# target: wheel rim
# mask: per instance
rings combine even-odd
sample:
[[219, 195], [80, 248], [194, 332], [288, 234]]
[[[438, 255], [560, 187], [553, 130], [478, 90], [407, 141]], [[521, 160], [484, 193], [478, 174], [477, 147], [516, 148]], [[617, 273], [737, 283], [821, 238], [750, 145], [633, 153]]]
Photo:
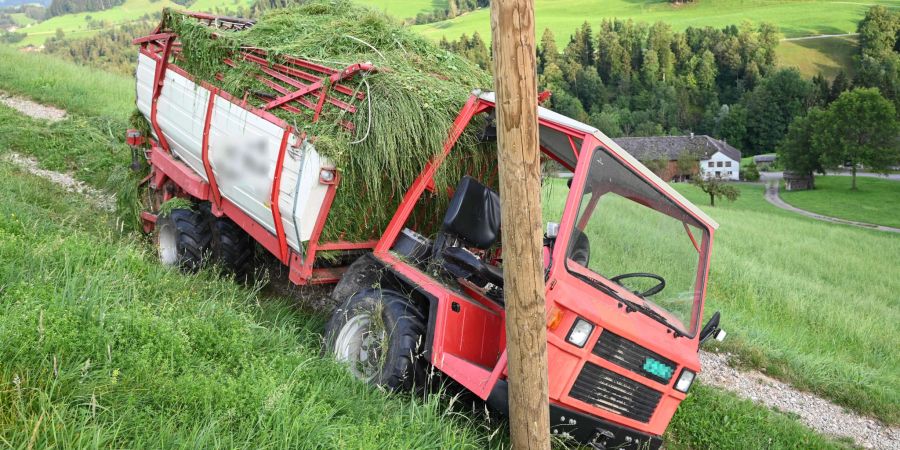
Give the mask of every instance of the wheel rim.
[[177, 233], [175, 228], [172, 224], [163, 222], [157, 224], [157, 247], [160, 260], [162, 264], [170, 266], [175, 265], [177, 262], [178, 257], [177, 252]]
[[362, 380], [368, 382], [374, 379], [380, 368], [380, 362], [382, 354], [382, 345], [385, 339], [386, 333], [376, 325], [368, 314], [359, 314], [348, 320], [341, 329], [335, 342], [335, 355], [338, 360], [347, 363], [352, 374]]

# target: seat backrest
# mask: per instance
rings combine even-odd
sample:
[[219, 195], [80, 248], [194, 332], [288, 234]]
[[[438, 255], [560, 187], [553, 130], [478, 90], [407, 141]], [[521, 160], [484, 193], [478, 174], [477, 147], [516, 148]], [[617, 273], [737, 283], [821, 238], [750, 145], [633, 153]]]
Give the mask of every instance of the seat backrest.
[[469, 176], [464, 176], [455, 191], [443, 220], [441, 231], [446, 234], [453, 235], [464, 241], [469, 245], [481, 249], [487, 249], [497, 241], [500, 230], [500, 203], [498, 194]]

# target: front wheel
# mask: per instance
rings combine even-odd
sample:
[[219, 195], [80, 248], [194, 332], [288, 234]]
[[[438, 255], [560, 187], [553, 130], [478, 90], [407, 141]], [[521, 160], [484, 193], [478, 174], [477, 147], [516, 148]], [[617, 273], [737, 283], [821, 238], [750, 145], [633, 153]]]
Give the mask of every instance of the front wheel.
[[427, 363], [423, 355], [425, 329], [423, 315], [411, 301], [395, 291], [375, 289], [369, 289], [353, 295], [336, 310], [326, 328], [325, 349], [339, 361], [347, 365], [351, 373], [360, 380], [394, 390], [408, 390], [425, 385]]

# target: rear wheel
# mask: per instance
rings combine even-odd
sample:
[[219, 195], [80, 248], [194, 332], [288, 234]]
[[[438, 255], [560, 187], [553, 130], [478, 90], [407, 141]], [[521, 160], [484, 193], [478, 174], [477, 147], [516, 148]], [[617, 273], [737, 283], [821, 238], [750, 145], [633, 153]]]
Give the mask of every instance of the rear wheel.
[[368, 289], [354, 295], [335, 311], [327, 326], [325, 345], [326, 351], [348, 366], [351, 373], [360, 380], [395, 390], [407, 390], [425, 386], [427, 362], [423, 355], [425, 327], [423, 314], [411, 301], [395, 291]]
[[155, 241], [160, 261], [165, 265], [177, 266], [186, 272], [197, 272], [202, 266], [209, 251], [211, 234], [208, 226], [199, 212], [187, 209], [173, 209], [169, 214], [160, 216], [156, 223]]
[[222, 266], [226, 273], [233, 276], [240, 282], [249, 282], [252, 275], [254, 258], [254, 243], [250, 235], [231, 220], [226, 217], [213, 217], [211, 222], [212, 238], [212, 249], [216, 262]]

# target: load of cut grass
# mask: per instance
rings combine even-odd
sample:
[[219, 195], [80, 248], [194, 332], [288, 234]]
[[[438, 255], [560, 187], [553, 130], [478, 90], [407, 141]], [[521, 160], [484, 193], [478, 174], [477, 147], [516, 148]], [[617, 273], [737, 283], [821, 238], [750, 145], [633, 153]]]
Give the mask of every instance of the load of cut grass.
[[[272, 91], [257, 79], [259, 67], [242, 61], [228, 67], [222, 62], [237, 49], [251, 47], [265, 50], [271, 63], [286, 55], [298, 57], [337, 69], [359, 62], [371, 62], [379, 69], [343, 83], [366, 94], [366, 100], [356, 101], [357, 112], [350, 115], [327, 103], [318, 122], [311, 121], [311, 114], [296, 114], [274, 109], [275, 114], [311, 136], [318, 152], [331, 159], [342, 173], [342, 180], [323, 233], [323, 240], [365, 240], [376, 236], [384, 230], [404, 193], [431, 157], [440, 152], [454, 119], [473, 89], [491, 87], [491, 76], [462, 58], [443, 50], [415, 34], [385, 14], [343, 0], [331, 1], [315, 0], [296, 7], [267, 12], [253, 27], [243, 31], [225, 31], [214, 29], [187, 16], [168, 11], [164, 19], [165, 27], [177, 33], [182, 44], [182, 59], [177, 63], [194, 76], [222, 87], [239, 99], [249, 92], [254, 106], [262, 106], [268, 99], [263, 96], [253, 100], [253, 93]], [[484, 166], [494, 155], [486, 146], [478, 144], [474, 130], [468, 130], [436, 179], [436, 192], [446, 192], [444, 187], [456, 183], [465, 169]], [[419, 211], [422, 231], [429, 232], [427, 223], [437, 223], [444, 203], [437, 198], [427, 212]], [[353, 131], [349, 132], [339, 125], [342, 120], [354, 123]]]

